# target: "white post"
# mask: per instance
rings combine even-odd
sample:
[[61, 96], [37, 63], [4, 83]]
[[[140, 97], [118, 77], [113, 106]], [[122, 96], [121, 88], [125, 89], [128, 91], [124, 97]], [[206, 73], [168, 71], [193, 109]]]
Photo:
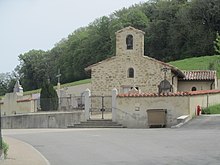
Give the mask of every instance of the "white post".
[[91, 100], [90, 95], [91, 97], [91, 91], [87, 88], [85, 91], [85, 120], [86, 120], [90, 119], [90, 112], [91, 104]]
[[117, 104], [116, 106], [116, 100], [118, 93], [118, 91], [115, 87], [112, 91], [112, 121], [115, 122], [116, 122], [116, 110], [117, 106], [116, 108]]

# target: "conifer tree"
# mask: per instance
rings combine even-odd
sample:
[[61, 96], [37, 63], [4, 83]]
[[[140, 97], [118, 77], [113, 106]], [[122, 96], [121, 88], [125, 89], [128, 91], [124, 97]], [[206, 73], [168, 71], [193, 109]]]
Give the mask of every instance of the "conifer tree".
[[58, 109], [58, 96], [56, 91], [53, 87], [49, 82], [46, 82], [45, 84], [44, 82], [40, 93], [40, 105], [42, 110], [45, 111], [53, 111]]
[[218, 32], [217, 32], [216, 36], [216, 40], [214, 42], [214, 48], [218, 55], [219, 53], [220, 55], [220, 36]]

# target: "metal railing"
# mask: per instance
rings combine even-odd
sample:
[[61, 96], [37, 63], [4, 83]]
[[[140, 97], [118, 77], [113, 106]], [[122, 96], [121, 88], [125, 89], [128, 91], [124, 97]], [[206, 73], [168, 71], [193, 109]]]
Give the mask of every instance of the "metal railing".
[[[62, 97], [58, 98], [58, 111], [69, 111], [80, 110], [84, 110], [85, 104], [85, 97], [83, 96], [71, 96], [73, 95], [66, 97]], [[34, 101], [34, 110], [35, 112], [40, 111], [42, 110], [40, 104], [40, 98], [39, 98], [35, 100]], [[46, 98], [45, 100], [47, 100]]]

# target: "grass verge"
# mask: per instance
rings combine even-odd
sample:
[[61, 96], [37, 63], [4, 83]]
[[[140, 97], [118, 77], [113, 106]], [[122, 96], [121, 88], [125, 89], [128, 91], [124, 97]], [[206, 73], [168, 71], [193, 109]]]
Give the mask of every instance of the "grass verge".
[[215, 105], [205, 108], [202, 109], [202, 114], [220, 114], [220, 104], [216, 104], [218, 105]]
[[183, 60], [173, 61], [172, 61], [168, 63], [182, 70], [216, 70], [217, 72], [217, 77], [220, 78], [220, 55], [214, 55], [212, 56], [208, 56], [196, 57], [184, 59]]
[[[85, 79], [83, 80], [77, 81], [69, 83], [63, 84], [62, 83], [61, 88], [74, 86], [79, 85], [86, 84], [91, 82], [91, 79]], [[24, 92], [24, 95], [28, 95], [37, 93], [41, 93], [40, 92], [41, 89], [37, 89], [37, 90], [28, 91]], [[57, 86], [55, 86], [55, 89], [57, 89]]]

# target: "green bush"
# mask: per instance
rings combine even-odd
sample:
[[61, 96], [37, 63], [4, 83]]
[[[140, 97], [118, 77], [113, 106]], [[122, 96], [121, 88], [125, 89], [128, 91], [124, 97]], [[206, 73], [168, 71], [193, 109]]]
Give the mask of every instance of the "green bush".
[[208, 108], [202, 108], [202, 114], [210, 114], [210, 109]]
[[56, 91], [53, 87], [52, 84], [48, 83], [44, 83], [41, 90], [40, 95], [40, 105], [42, 110], [44, 111], [48, 111], [57, 110], [58, 108], [58, 96]]
[[202, 114], [220, 114], [220, 104], [216, 104], [218, 105], [213, 105], [206, 108], [202, 108]]
[[5, 160], [6, 159], [8, 154], [9, 146], [7, 143], [2, 140], [1, 142], [4, 155]]

